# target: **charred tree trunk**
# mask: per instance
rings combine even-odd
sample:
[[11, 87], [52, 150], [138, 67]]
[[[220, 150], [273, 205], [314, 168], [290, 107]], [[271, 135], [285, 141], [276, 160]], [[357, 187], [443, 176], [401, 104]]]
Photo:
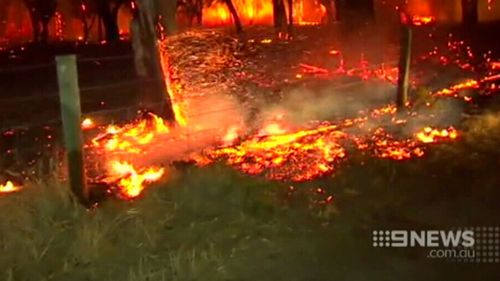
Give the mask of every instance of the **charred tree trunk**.
[[30, 13], [30, 18], [32, 26], [33, 39], [34, 43], [39, 43], [40, 41], [40, 26], [39, 21], [35, 13], [31, 12]]
[[232, 18], [234, 22], [237, 33], [241, 33], [243, 30], [243, 28], [239, 17], [236, 9], [234, 5], [232, 0], [224, 0], [224, 2], [228, 8], [228, 9], [232, 16]]
[[196, 3], [196, 17], [197, 23], [200, 27], [202, 25], [203, 13], [203, 0], [197, 0]]
[[134, 16], [131, 26], [131, 34], [132, 46], [134, 51], [135, 65], [138, 76], [145, 78], [154, 78], [155, 82], [155, 91], [144, 91], [141, 102], [145, 107], [151, 109], [152, 105], [161, 101], [163, 103], [161, 115], [169, 120], [174, 120], [175, 118], [170, 101], [168, 93], [166, 91], [165, 78], [162, 70], [159, 51], [158, 47], [157, 24], [165, 24], [165, 28], [171, 33], [175, 30], [175, 26], [168, 26], [172, 19], [166, 18], [170, 15], [161, 14], [162, 10], [166, 6], [162, 6], [152, 0], [138, 0], [138, 9]]
[[274, 26], [276, 30], [281, 31], [286, 25], [287, 21], [286, 16], [286, 12], [284, 2], [284, 0], [274, 0], [272, 1], [273, 5], [273, 12]]
[[49, 30], [48, 26], [50, 19], [42, 19], [41, 22], [42, 29], [40, 35], [40, 43], [45, 45], [48, 43], [49, 37]]
[[288, 8], [288, 30], [289, 34], [291, 34], [293, 33], [293, 29], [294, 25], [293, 18], [294, 14], [293, 13], [293, 0], [287, 0]]
[[159, 22], [159, 24], [163, 27], [166, 34], [170, 35], [175, 34], [178, 30], [176, 19], [177, 5], [177, 1], [173, 0], [156, 0], [155, 7], [158, 11], [156, 12], [155, 16]]
[[336, 3], [334, 0], [322, 0], [321, 3], [325, 8], [326, 10], [326, 14], [327, 18], [326, 22], [327, 24], [331, 24], [338, 20], [338, 11]]
[[119, 40], [120, 38], [118, 25], [117, 20], [118, 8], [116, 8], [112, 10], [108, 7], [108, 5], [104, 0], [103, 3], [99, 10], [99, 16], [101, 17], [103, 25], [104, 25], [105, 33], [105, 37], [107, 42], [115, 42]]
[[478, 23], [478, 0], [461, 0], [462, 12], [462, 19], [464, 24], [470, 25], [474, 25]]

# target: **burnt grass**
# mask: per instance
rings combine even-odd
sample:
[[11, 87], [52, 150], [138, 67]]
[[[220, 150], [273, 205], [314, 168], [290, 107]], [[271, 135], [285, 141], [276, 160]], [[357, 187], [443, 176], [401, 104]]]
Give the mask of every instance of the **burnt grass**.
[[[6, 280], [293, 280], [299, 281], [330, 280], [476, 280], [478, 275], [484, 280], [497, 280], [499, 275], [498, 263], [479, 263], [429, 259], [426, 250], [414, 248], [376, 248], [372, 246], [372, 231], [380, 229], [449, 229], [459, 227], [500, 226], [499, 210], [500, 180], [498, 169], [500, 156], [499, 145], [500, 115], [497, 97], [486, 101], [479, 114], [468, 119], [462, 126], [464, 133], [459, 141], [432, 147], [424, 158], [398, 162], [372, 158], [366, 155], [353, 155], [336, 169], [335, 173], [313, 181], [301, 183], [273, 182], [260, 177], [247, 176], [221, 163], [203, 168], [189, 166], [181, 168], [170, 167], [164, 182], [148, 188], [141, 198], [133, 201], [109, 200], [91, 210], [86, 210], [75, 202], [66, 185], [50, 177], [29, 184], [22, 192], [0, 197], [0, 275]], [[330, 194], [334, 199], [328, 204], [320, 203]]]

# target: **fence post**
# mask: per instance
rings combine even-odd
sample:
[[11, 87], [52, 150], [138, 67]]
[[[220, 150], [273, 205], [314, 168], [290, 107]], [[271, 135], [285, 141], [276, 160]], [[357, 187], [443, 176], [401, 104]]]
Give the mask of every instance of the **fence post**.
[[401, 43], [401, 47], [399, 65], [399, 73], [397, 91], [397, 98], [396, 102], [398, 110], [404, 108], [406, 104], [408, 99], [409, 87], [410, 69], [412, 52], [412, 30], [410, 24], [406, 24], [402, 26]]
[[68, 163], [68, 172], [71, 190], [82, 204], [88, 205], [89, 201], [89, 196], [85, 178], [83, 154], [83, 141], [81, 127], [81, 115], [80, 96], [78, 82], [78, 77], [76, 59], [75, 55], [56, 56], [59, 92], [64, 139]]

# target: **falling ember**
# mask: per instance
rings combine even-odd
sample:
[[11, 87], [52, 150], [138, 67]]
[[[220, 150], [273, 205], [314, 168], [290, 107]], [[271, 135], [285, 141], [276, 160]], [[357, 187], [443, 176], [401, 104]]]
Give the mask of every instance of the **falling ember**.
[[164, 174], [164, 169], [162, 168], [151, 167], [142, 169], [137, 169], [132, 164], [125, 162], [115, 161], [110, 164], [110, 176], [104, 181], [110, 184], [116, 184], [119, 190], [120, 196], [126, 199], [133, 199], [140, 195], [145, 188], [145, 184], [150, 184], [156, 182], [161, 179]]
[[22, 188], [21, 186], [17, 186], [11, 181], [7, 181], [5, 184], [1, 185], [0, 186], [0, 193], [11, 193], [16, 192], [21, 190]]

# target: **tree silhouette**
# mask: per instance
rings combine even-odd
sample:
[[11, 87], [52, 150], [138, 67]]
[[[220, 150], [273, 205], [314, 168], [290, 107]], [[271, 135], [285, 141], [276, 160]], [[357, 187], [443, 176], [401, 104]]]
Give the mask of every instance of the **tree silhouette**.
[[33, 33], [33, 39], [35, 43], [47, 44], [49, 36], [49, 31], [48, 27], [50, 20], [54, 17], [56, 10], [57, 4], [57, 0], [23, 0], [23, 2], [28, 9], [32, 25]]
[[462, 14], [462, 19], [464, 24], [468, 24], [470, 25], [477, 24], [478, 22], [478, 0], [461, 0]]
[[216, 3], [220, 2], [225, 4], [229, 11], [232, 17], [235, 27], [236, 31], [239, 33], [243, 31], [243, 27], [236, 8], [232, 0], [206, 0], [205, 3], [208, 7]]
[[79, 19], [82, 23], [83, 31], [84, 35], [83, 36], [83, 40], [86, 41], [89, 39], [89, 35], [92, 28], [96, 22], [100, 22], [100, 18], [98, 18], [96, 4], [95, 6], [95, 1], [89, 0], [72, 0], [72, 12], [73, 16]]
[[118, 13], [122, 5], [131, 1], [129, 0], [89, 0], [89, 4], [93, 7], [95, 7], [97, 13], [102, 21], [105, 31], [105, 37], [107, 42], [117, 42], [120, 38], [118, 23]]
[[338, 10], [339, 12], [338, 1], [332, 0], [320, 0], [320, 3], [325, 7], [327, 18], [327, 24], [331, 24], [335, 22], [335, 21], [339, 19]]

